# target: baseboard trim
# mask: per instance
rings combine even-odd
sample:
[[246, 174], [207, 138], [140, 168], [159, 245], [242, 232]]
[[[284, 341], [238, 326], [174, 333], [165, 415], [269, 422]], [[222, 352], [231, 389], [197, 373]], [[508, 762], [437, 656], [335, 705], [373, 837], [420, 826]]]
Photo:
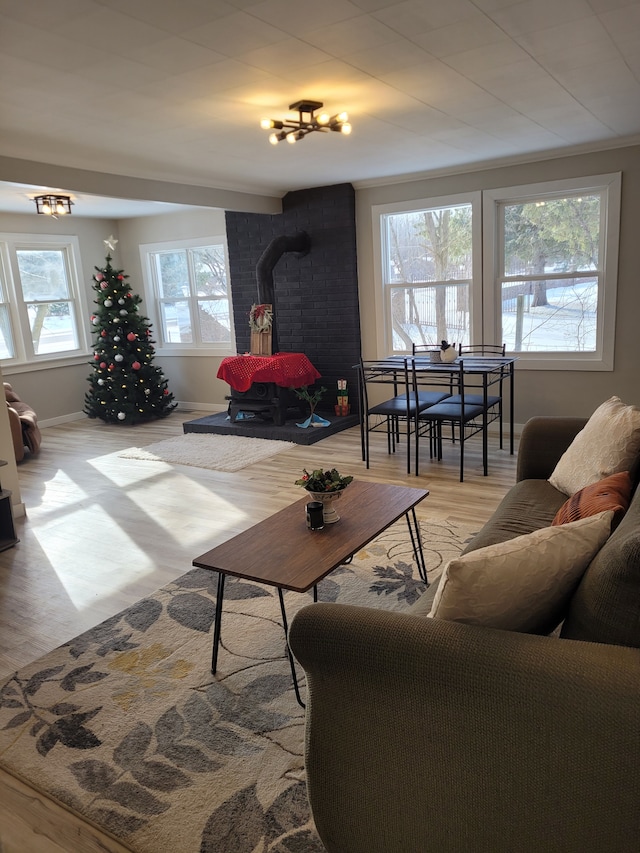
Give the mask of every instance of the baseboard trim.
[[[178, 401], [177, 410], [182, 411], [195, 411], [214, 412], [226, 411], [227, 407], [220, 404], [200, 403], [184, 401]], [[38, 425], [41, 429], [86, 418], [88, 416], [83, 412], [75, 412], [57, 417], [39, 421]]]

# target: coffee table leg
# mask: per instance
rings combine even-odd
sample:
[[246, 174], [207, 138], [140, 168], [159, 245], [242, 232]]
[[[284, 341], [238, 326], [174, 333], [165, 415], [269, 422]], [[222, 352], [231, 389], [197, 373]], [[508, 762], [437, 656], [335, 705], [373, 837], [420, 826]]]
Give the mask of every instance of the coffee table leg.
[[302, 701], [298, 685], [294, 659], [288, 643], [288, 626], [282, 589], [278, 586], [278, 592], [280, 603], [286, 642], [287, 652], [289, 659], [291, 670], [294, 689], [297, 702], [301, 707], [305, 708], [305, 703]]
[[221, 630], [221, 622], [223, 602], [225, 575], [223, 572], [218, 572], [218, 579], [216, 601], [216, 607], [214, 625], [214, 632], [211, 669], [212, 675], [216, 673]]
[[423, 582], [428, 586], [427, 573], [422, 544], [419, 525], [414, 508], [410, 510], [411, 517], [408, 511], [405, 516], [406, 517], [415, 558], [418, 568], [419, 574]]

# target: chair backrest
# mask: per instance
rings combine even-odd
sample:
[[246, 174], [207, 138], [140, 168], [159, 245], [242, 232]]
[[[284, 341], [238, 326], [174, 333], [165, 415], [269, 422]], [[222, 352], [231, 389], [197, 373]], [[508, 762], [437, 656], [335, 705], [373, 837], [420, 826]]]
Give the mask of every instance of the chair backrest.
[[473, 355], [496, 355], [504, 357], [506, 354], [506, 343], [500, 344], [479, 344], [459, 345], [458, 350], [459, 356], [465, 353]]
[[397, 369], [394, 370], [390, 368], [389, 360], [365, 360], [361, 358], [358, 367], [358, 372], [362, 406], [365, 413], [369, 410], [369, 401], [368, 386], [373, 384], [379, 386], [387, 386], [390, 397], [395, 397], [402, 393], [409, 393], [411, 387], [410, 383], [408, 363], [409, 359], [405, 358], [397, 358]]

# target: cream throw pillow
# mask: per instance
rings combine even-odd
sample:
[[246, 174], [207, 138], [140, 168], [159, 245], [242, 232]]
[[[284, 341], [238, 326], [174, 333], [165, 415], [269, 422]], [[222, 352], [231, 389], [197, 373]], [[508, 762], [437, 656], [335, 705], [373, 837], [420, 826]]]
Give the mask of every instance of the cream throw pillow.
[[557, 464], [548, 481], [557, 489], [570, 496], [581, 489], [610, 475], [631, 469], [640, 451], [640, 408], [624, 404], [618, 396], [613, 396], [596, 409], [585, 426], [576, 436]]
[[543, 528], [507, 541], [470, 552], [449, 562], [443, 571], [430, 613], [430, 617], [528, 633], [550, 633], [563, 619], [565, 607], [578, 581], [609, 535], [614, 512], [608, 511], [563, 525]]

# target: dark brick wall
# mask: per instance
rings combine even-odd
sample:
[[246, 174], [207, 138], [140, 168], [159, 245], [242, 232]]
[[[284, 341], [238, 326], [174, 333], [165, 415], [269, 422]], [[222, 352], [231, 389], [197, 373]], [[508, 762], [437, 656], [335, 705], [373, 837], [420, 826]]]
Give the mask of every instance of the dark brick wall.
[[347, 378], [352, 412], [357, 409], [356, 375], [352, 367], [360, 357], [360, 336], [355, 223], [355, 192], [350, 183], [291, 192], [283, 198], [283, 214], [272, 215], [226, 212], [226, 223], [237, 351], [241, 353], [250, 350], [249, 310], [257, 300], [256, 263], [274, 238], [306, 231], [310, 239], [310, 251], [303, 258], [291, 253], [283, 254], [273, 270], [278, 350], [284, 352], [304, 352], [322, 375], [318, 383], [328, 389], [320, 408], [334, 410], [337, 378]]

